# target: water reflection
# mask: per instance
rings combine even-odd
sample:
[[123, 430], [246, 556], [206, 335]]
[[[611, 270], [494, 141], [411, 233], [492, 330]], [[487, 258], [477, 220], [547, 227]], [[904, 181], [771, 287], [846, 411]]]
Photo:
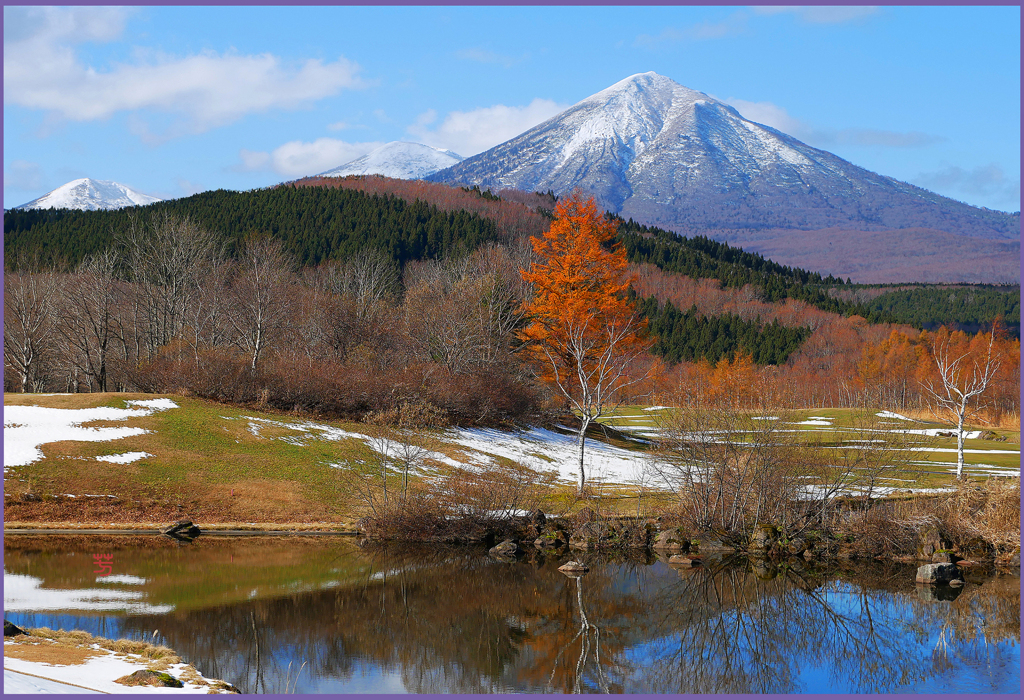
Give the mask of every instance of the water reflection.
[[[780, 568], [738, 559], [709, 562], [705, 567], [677, 570], [654, 558], [587, 559], [591, 572], [575, 579], [556, 570], [563, 560], [538, 557], [512, 564], [495, 561], [479, 550], [410, 548], [359, 549], [351, 541], [283, 539], [221, 540], [199, 538], [195, 546], [171, 548], [139, 542], [115, 550], [115, 564], [135, 602], [171, 608], [168, 612], [135, 614], [109, 611], [32, 612], [30, 600], [7, 618], [36, 626], [58, 619], [85, 628], [103, 626], [105, 636], [158, 637], [208, 675], [229, 680], [245, 692], [592, 693], [1009, 692], [1019, 690], [1020, 578], [975, 573], [956, 600], [925, 600], [914, 586], [914, 566], [876, 564], [830, 570], [797, 562]], [[93, 552], [114, 548], [112, 541], [6, 537], [4, 574], [35, 578], [42, 590], [96, 589], [96, 578], [79, 572]]]

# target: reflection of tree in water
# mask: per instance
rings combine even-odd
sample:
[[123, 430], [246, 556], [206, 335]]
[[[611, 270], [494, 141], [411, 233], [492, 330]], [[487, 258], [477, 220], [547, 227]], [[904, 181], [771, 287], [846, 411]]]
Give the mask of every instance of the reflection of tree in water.
[[321, 678], [353, 679], [372, 667], [400, 679], [408, 691], [478, 693], [519, 691], [590, 692], [782, 693], [821, 689], [803, 687], [800, 671], [816, 666], [831, 675], [831, 686], [859, 692], [886, 692], [913, 685], [919, 678], [944, 672], [931, 664], [931, 644], [945, 624], [947, 650], [956, 646], [961, 657], [949, 657], [959, 666], [968, 653], [986, 654], [976, 638], [980, 629], [989, 641], [996, 630], [1011, 642], [1019, 639], [1019, 618], [1014, 626], [1009, 620], [1014, 598], [1001, 592], [984, 595], [987, 586], [976, 587], [973, 600], [927, 604], [918, 602], [912, 583], [913, 568], [878, 565], [826, 575], [811, 569], [775, 572], [723, 564], [678, 573], [663, 565], [590, 563], [592, 571], [576, 582], [556, 571], [557, 562], [504, 564], [467, 549], [433, 550], [421, 547], [410, 551], [390, 549], [350, 554], [370, 561], [369, 574], [360, 584], [205, 610], [130, 618], [128, 623], [142, 631], [159, 628], [164, 639], [208, 675], [229, 680], [247, 692], [316, 692]]

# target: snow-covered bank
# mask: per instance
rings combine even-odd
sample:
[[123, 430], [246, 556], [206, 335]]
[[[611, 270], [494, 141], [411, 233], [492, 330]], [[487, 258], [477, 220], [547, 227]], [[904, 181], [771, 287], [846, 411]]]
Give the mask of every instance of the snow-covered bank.
[[122, 685], [115, 680], [152, 666], [154, 662], [137, 654], [116, 653], [93, 644], [72, 648], [78, 654], [69, 654], [66, 663], [52, 663], [15, 657], [22, 651], [18, 647], [25, 647], [29, 657], [35, 657], [43, 646], [56, 644], [45, 640], [28, 643], [20, 641], [27, 638], [20, 636], [4, 640], [4, 694], [68, 694], [91, 693], [126, 694], [201, 694], [230, 692], [227, 688], [217, 687], [217, 682], [205, 678], [190, 665], [183, 663], [172, 664], [161, 670], [182, 682], [182, 688]]

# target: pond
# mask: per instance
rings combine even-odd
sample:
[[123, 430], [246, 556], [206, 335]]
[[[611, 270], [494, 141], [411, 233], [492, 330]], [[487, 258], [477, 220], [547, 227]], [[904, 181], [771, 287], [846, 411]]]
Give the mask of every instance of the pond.
[[104, 637], [144, 639], [168, 645], [207, 676], [227, 680], [246, 693], [517, 693], [521, 692], [710, 693], [1012, 693], [1020, 690], [1020, 576], [973, 570], [962, 590], [915, 587], [915, 566], [886, 563], [770, 566], [742, 559], [711, 561], [703, 568], [677, 570], [652, 554], [629, 557], [582, 555], [591, 572], [574, 579], [556, 570], [568, 557], [528, 557], [513, 564], [493, 560], [484, 549], [413, 547], [361, 548], [351, 539], [318, 537], [200, 537], [189, 545], [154, 537], [7, 535], [5, 539], [4, 579], [5, 617], [20, 626], [82, 629]]

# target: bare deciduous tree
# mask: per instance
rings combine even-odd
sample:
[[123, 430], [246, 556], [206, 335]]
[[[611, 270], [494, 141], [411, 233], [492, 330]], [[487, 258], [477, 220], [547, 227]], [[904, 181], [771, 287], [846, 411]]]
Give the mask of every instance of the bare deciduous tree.
[[992, 385], [1001, 364], [995, 345], [995, 333], [990, 333], [984, 348], [971, 348], [955, 341], [953, 335], [939, 332], [932, 347], [932, 354], [938, 374], [938, 380], [929, 379], [922, 382], [931, 410], [938, 416], [952, 417], [956, 425], [957, 453], [956, 477], [961, 480], [964, 467], [965, 422], [986, 407], [985, 394]]
[[53, 272], [28, 273], [8, 272], [4, 276], [4, 361], [18, 376], [17, 384], [21, 392], [34, 392], [42, 390], [45, 380], [44, 369], [55, 350], [54, 330], [57, 318], [58, 279]]
[[292, 329], [295, 311], [294, 296], [290, 287], [293, 282], [294, 261], [284, 250], [280, 241], [265, 237], [247, 239], [229, 290], [229, 302], [226, 315], [233, 331], [235, 344], [249, 355], [252, 372], [256, 372], [262, 355]]

